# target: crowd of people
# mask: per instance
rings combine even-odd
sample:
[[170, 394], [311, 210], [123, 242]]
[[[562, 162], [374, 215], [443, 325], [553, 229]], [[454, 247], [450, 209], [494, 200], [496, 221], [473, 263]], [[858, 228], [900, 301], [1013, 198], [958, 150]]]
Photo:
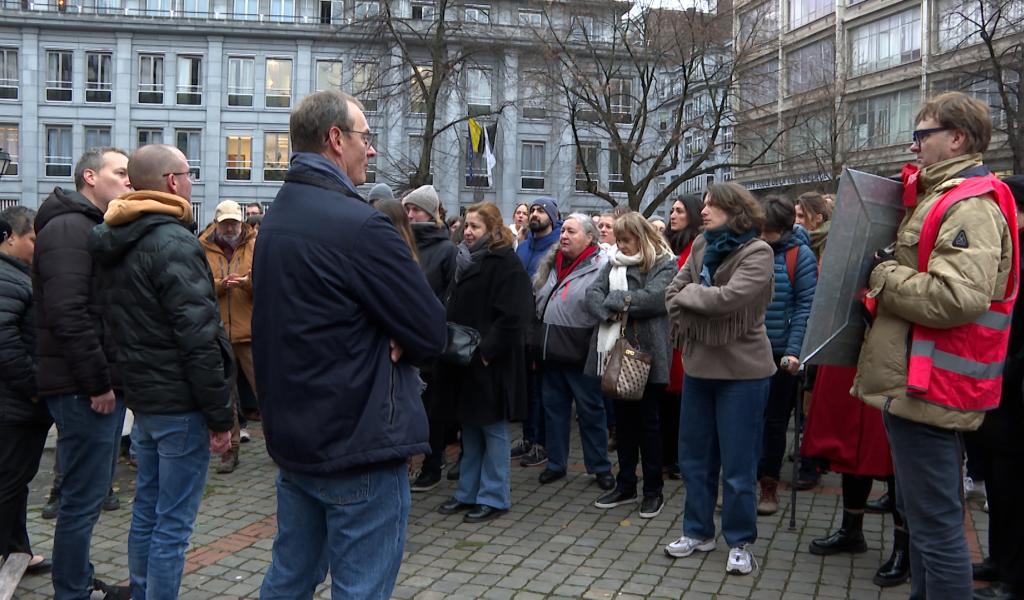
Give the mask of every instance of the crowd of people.
[[[910, 149], [919, 159], [903, 172], [905, 216], [893, 245], [878, 252], [865, 292], [866, 337], [857, 367], [808, 367], [800, 359], [836, 201], [818, 192], [756, 198], [739, 183], [712, 183], [703, 195], [674, 198], [666, 220], [619, 207], [598, 216], [560, 210], [556, 198], [543, 197], [519, 204], [506, 216], [491, 202], [476, 203], [449, 218], [437, 190], [428, 184], [397, 195], [383, 183], [361, 197], [374, 138], [358, 101], [340, 92], [318, 92], [303, 99], [290, 115], [292, 161], [271, 211], [225, 199], [201, 232], [191, 220], [191, 174], [185, 154], [170, 145], [144, 145], [130, 156], [115, 148], [89, 149], [75, 166], [75, 189], [56, 188], [36, 212], [19, 206], [0, 212], [0, 538], [2, 554], [32, 553], [26, 526], [27, 496], [51, 425], [56, 425], [59, 480], [48, 503], [56, 517], [52, 560], [33, 554], [28, 573], [51, 571], [55, 598], [175, 598], [212, 456], [219, 474], [235, 471], [250, 420], [261, 419], [268, 453], [277, 465], [278, 530], [260, 598], [309, 598], [330, 572], [334, 598], [388, 597], [398, 575], [412, 493], [435, 489], [446, 471], [456, 489], [435, 511], [477, 524], [506, 515], [513, 505], [512, 464], [538, 468], [541, 485], [567, 477], [574, 420], [599, 510], [636, 504], [640, 518], [653, 519], [665, 509], [664, 480], [683, 480], [682, 535], [665, 546], [666, 555], [680, 559], [717, 547], [716, 504], [730, 575], [756, 570], [757, 516], [777, 513], [790, 422], [795, 410], [809, 413], [794, 486], [808, 490], [826, 468], [842, 474], [843, 525], [808, 546], [813, 555], [865, 552], [864, 512], [891, 512], [895, 525], [893, 553], [873, 578], [883, 588], [912, 580], [911, 598], [1013, 598], [1024, 592], [1018, 473], [1024, 326], [1017, 326], [1019, 255], [1014, 197], [1024, 201], [1021, 178], [995, 179], [981, 161], [992, 131], [986, 106], [960, 93], [945, 93], [923, 105]], [[95, 580], [89, 557], [91, 534], [101, 510], [112, 505], [112, 479], [127, 408], [132, 412], [131, 451], [137, 474], [127, 550], [131, 585], [123, 588]], [[988, 483], [991, 557], [972, 568], [964, 532], [964, 438], [977, 484]], [[885, 498], [867, 502], [874, 479], [888, 482]], [[996, 581], [994, 586], [972, 591], [971, 578]], [[455, 443], [459, 457], [448, 464], [445, 449]], [[805, 377], [810, 404], [797, 394]]]

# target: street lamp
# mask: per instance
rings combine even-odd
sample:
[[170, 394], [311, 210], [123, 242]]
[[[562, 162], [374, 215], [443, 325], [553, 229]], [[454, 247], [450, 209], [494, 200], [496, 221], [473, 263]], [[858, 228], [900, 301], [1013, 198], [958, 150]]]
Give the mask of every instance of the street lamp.
[[11, 158], [10, 154], [2, 149], [0, 149], [0, 180], [6, 172], [7, 168], [11, 162]]

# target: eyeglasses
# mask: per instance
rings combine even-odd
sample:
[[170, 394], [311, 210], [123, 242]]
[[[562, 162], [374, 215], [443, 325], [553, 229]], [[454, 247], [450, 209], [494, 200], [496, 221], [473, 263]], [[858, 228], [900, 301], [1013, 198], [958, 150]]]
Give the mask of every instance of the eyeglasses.
[[164, 173], [161, 177], [174, 176], [180, 176], [187, 175], [189, 180], [193, 180], [192, 170], [182, 172], [174, 172]]
[[368, 130], [366, 131], [361, 131], [349, 129], [341, 129], [342, 132], [353, 133], [360, 134], [365, 145], [369, 147], [373, 145], [375, 141], [375, 136], [376, 134]]
[[938, 127], [934, 128], [931, 128], [916, 130], [912, 132], [913, 144], [920, 146], [926, 138], [932, 134], [949, 130], [945, 127]]

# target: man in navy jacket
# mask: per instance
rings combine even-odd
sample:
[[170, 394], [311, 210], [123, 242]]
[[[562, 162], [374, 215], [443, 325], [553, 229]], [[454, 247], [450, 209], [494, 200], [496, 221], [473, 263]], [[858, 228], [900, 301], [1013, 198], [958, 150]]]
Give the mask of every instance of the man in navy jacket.
[[261, 589], [261, 599], [309, 596], [331, 570], [333, 598], [389, 597], [401, 562], [410, 499], [406, 458], [429, 452], [427, 419], [420, 398], [421, 382], [413, 365], [440, 353], [446, 341], [445, 312], [390, 220], [364, 202], [354, 187], [363, 183], [369, 158], [375, 155], [372, 136], [358, 100], [340, 92], [326, 91], [307, 96], [290, 115], [290, 132], [294, 153], [284, 183], [261, 227], [254, 258], [253, 348], [262, 417], [269, 453], [278, 466], [278, 530], [272, 560]]

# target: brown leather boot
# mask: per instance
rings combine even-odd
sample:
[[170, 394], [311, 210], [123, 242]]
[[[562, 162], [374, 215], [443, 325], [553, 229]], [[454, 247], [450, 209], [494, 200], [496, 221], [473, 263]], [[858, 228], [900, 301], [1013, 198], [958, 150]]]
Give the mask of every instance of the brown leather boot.
[[775, 478], [763, 477], [759, 480], [760, 488], [760, 496], [757, 508], [757, 515], [771, 515], [777, 512], [779, 508], [779, 503], [777, 494], [778, 482]]
[[238, 448], [233, 448], [223, 455], [220, 462], [216, 468], [216, 472], [222, 474], [233, 473], [239, 463], [238, 452]]

